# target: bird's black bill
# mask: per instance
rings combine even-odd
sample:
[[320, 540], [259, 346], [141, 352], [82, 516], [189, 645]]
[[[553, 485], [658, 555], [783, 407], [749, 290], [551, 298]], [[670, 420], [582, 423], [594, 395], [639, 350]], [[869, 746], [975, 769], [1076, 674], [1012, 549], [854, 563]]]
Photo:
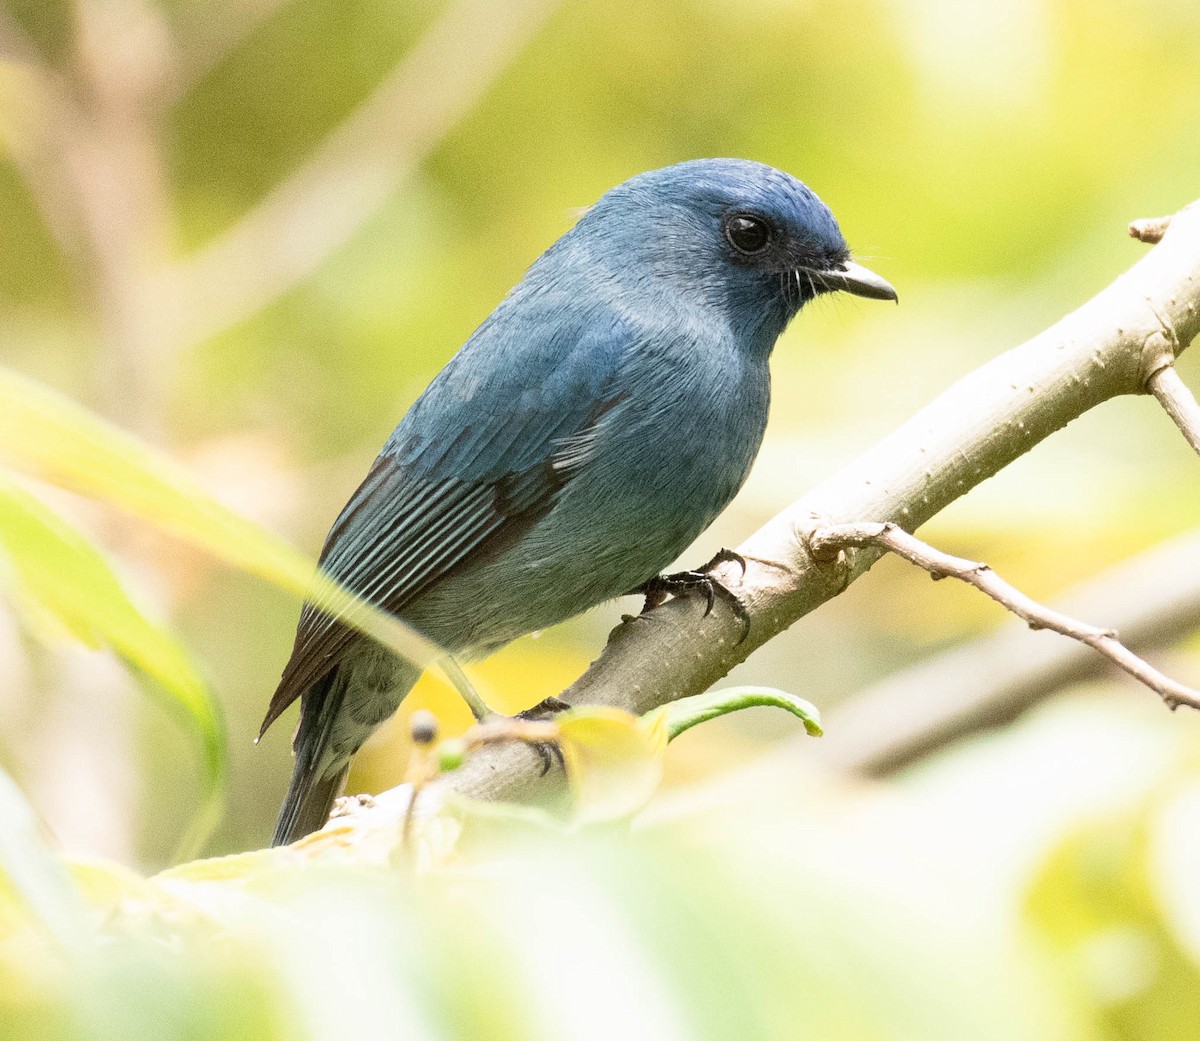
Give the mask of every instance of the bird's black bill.
[[848, 261], [836, 269], [818, 271], [808, 270], [802, 272], [827, 291], [842, 291], [865, 298], [898, 301], [896, 290], [884, 279], [861, 265]]

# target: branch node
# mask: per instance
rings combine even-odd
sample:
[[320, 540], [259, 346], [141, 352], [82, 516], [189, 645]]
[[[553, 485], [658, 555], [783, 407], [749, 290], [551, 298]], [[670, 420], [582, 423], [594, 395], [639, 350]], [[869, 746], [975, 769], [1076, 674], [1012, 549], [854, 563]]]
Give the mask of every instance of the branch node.
[[1144, 243], [1151, 244], [1156, 244], [1161, 241], [1170, 225], [1172, 217], [1168, 216], [1135, 220], [1128, 225], [1128, 235]]
[[1155, 317], [1161, 328], [1150, 335], [1142, 345], [1140, 361], [1139, 365], [1142, 390], [1151, 392], [1151, 381], [1164, 369], [1173, 365], [1180, 346], [1173, 338], [1173, 332], [1155, 311]]

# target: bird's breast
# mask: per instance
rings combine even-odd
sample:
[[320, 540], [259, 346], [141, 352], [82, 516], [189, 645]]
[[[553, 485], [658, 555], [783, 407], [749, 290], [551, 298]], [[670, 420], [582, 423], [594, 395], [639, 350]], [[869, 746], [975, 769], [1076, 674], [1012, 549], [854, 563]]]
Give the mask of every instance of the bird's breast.
[[595, 490], [583, 483], [580, 494], [601, 494], [631, 513], [630, 526], [666, 533], [678, 531], [676, 538], [689, 542], [730, 502], [746, 478], [761, 445], [769, 401], [769, 383], [755, 371], [699, 372], [685, 368], [674, 380], [664, 379], [643, 397], [631, 393], [627, 406], [614, 420], [609, 441], [597, 454], [595, 472], [581, 476], [595, 482]]
[[695, 355], [676, 359], [672, 369], [657, 365], [648, 373], [626, 372], [618, 405], [605, 414], [585, 463], [572, 472], [551, 510], [504, 553], [462, 573], [420, 598], [413, 617], [432, 638], [453, 649], [471, 650], [495, 647], [531, 631], [554, 625], [601, 602], [625, 594], [668, 567], [731, 501], [747, 476], [761, 443], [769, 401], [769, 384], [764, 371], [719, 360], [715, 364]]

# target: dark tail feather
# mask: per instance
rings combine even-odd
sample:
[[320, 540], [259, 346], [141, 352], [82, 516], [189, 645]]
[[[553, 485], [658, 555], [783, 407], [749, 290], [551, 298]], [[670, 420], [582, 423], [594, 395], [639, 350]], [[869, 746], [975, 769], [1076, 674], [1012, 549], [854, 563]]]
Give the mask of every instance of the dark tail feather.
[[317, 781], [307, 780], [294, 776], [282, 809], [271, 846], [287, 845], [323, 827], [328, 820], [334, 802], [342, 792], [349, 769], [348, 765]]
[[[336, 798], [341, 794], [349, 768], [349, 762], [324, 776], [319, 776], [318, 772], [342, 698], [344, 686], [335, 682], [336, 669], [318, 683], [303, 700], [301, 721], [294, 744], [295, 754], [295, 767], [271, 844], [277, 846], [289, 844], [324, 826]], [[302, 711], [310, 706], [316, 711]]]

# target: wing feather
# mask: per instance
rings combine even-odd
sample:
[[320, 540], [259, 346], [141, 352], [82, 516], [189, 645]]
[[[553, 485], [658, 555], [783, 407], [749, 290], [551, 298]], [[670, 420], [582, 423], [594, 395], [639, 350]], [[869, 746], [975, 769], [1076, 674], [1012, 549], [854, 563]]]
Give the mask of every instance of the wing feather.
[[[426, 589], [478, 556], [520, 535], [552, 508], [560, 492], [589, 458], [597, 436], [624, 395], [611, 391], [612, 377], [631, 339], [610, 323], [605, 332], [541, 335], [537, 343], [503, 366], [485, 360], [490, 379], [477, 379], [471, 354], [492, 349], [484, 324], [410, 410], [332, 527], [319, 562], [322, 570], [371, 604], [398, 615]], [[309, 603], [302, 611], [291, 656], [267, 712], [262, 732], [293, 702], [335, 667], [357, 636], [357, 631]]]

